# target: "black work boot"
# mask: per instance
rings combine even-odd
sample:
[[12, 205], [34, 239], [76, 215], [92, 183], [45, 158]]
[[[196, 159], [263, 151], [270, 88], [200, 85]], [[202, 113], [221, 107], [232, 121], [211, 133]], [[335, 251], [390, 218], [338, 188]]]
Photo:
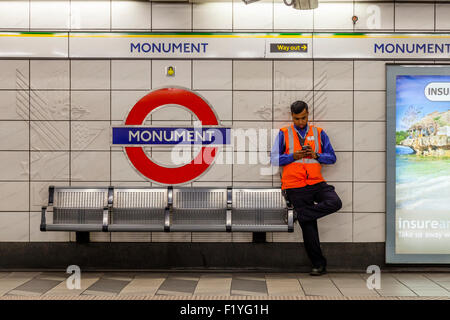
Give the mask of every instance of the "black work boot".
[[323, 275], [327, 273], [326, 268], [325, 266], [320, 266], [322, 267], [313, 267], [310, 273], [311, 276], [319, 276]]

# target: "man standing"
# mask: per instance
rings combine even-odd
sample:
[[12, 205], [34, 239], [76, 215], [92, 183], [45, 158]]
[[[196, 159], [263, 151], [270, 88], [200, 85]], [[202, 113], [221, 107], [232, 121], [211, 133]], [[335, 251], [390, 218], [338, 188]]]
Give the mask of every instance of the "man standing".
[[313, 266], [310, 275], [318, 276], [326, 273], [326, 259], [321, 252], [317, 223], [317, 219], [337, 211], [342, 208], [342, 203], [333, 186], [326, 183], [321, 173], [321, 164], [332, 164], [336, 162], [336, 157], [328, 137], [323, 129], [308, 124], [308, 105], [302, 101], [295, 101], [291, 106], [291, 112], [293, 124], [287, 127], [281, 128], [271, 152], [271, 161], [272, 165], [280, 166], [282, 170], [282, 187], [294, 207], [294, 219], [297, 219], [302, 229], [305, 248]]

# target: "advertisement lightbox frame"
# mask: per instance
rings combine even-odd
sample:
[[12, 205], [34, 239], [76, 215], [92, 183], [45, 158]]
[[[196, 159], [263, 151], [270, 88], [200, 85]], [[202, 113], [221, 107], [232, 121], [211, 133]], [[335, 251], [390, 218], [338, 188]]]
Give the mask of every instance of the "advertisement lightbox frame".
[[385, 258], [387, 264], [450, 264], [450, 254], [398, 254], [395, 252], [396, 244], [396, 143], [396, 77], [399, 75], [445, 75], [450, 76], [450, 64], [387, 64], [386, 65], [386, 237]]

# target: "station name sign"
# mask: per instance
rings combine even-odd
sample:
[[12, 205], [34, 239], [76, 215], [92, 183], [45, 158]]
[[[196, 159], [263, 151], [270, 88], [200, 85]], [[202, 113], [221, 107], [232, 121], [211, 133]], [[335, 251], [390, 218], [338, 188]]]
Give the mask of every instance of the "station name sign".
[[311, 59], [428, 59], [448, 59], [450, 55], [450, 34], [438, 33], [419, 34], [391, 33], [228, 33], [128, 33], [71, 32], [67, 33], [0, 32], [0, 58], [100, 58], [143, 59], [154, 58], [177, 59], [181, 58], [196, 59]]
[[201, 127], [201, 128], [188, 127], [184, 128], [152, 127], [112, 127], [112, 144], [115, 145], [171, 145], [192, 145], [196, 144], [207, 145], [221, 145], [230, 144], [230, 128]]

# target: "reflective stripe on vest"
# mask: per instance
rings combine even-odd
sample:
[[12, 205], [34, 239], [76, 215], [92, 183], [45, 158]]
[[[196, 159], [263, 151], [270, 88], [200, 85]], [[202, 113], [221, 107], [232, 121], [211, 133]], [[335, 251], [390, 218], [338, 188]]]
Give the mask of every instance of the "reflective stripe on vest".
[[[292, 126], [290, 126], [286, 129], [288, 130], [289, 148], [289, 153], [293, 154], [294, 144], [294, 135], [293, 131]], [[318, 132], [316, 127], [312, 127], [313, 132], [315, 149], [314, 151], [317, 153], [319, 152]], [[293, 162], [302, 163], [320, 163], [315, 159], [305, 158], [301, 158], [303, 159], [296, 160]], [[305, 137], [307, 136], [308, 132], [306, 132], [306, 136]]]

